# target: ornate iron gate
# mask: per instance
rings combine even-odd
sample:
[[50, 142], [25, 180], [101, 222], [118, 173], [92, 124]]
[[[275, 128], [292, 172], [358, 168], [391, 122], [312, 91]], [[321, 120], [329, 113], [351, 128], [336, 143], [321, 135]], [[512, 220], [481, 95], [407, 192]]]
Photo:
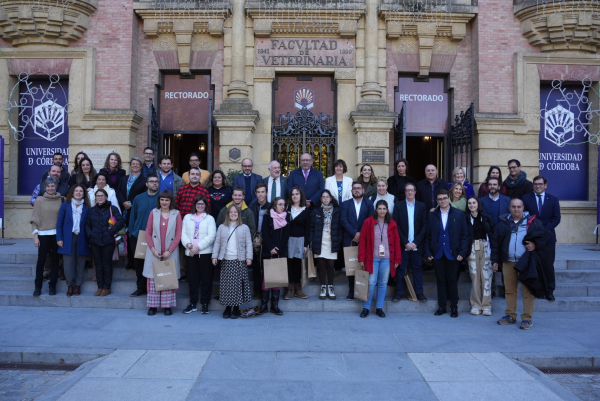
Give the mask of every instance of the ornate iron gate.
[[153, 104], [152, 97], [149, 100], [149, 120], [150, 124], [148, 126], [148, 135], [147, 146], [152, 148], [154, 150], [155, 156], [158, 152], [159, 140], [159, 127], [158, 114]]
[[474, 106], [472, 102], [470, 106], [466, 111], [461, 111], [460, 115], [456, 115], [455, 120], [455, 125], [452, 127], [450, 139], [451, 143], [451, 157], [452, 169], [460, 166], [464, 168], [467, 175], [466, 182], [473, 182], [473, 155], [474, 133]]
[[406, 101], [403, 101], [402, 107], [398, 117], [397, 123], [394, 128], [394, 163], [401, 158], [405, 158], [406, 156], [405, 150], [406, 146]]
[[281, 173], [286, 176], [294, 169], [300, 166], [299, 160], [302, 153], [309, 153], [313, 156], [314, 162], [313, 167], [321, 171], [325, 177], [333, 175], [333, 162], [335, 161], [337, 144], [337, 124], [332, 124], [332, 117], [321, 112], [317, 115], [305, 107], [293, 114], [288, 111], [285, 115], [280, 114], [277, 120], [278, 124], [272, 124], [272, 145], [273, 159], [281, 162]]

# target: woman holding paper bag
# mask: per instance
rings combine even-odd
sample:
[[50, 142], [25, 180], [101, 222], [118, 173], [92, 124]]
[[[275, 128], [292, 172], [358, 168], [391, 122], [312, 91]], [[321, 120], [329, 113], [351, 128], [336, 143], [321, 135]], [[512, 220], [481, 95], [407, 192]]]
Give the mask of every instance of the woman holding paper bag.
[[397, 225], [391, 217], [386, 200], [380, 200], [376, 203], [374, 215], [366, 219], [361, 230], [359, 245], [358, 259], [363, 269], [369, 273], [369, 297], [363, 304], [363, 309], [359, 317], [365, 318], [368, 316], [375, 287], [377, 288], [376, 315], [382, 318], [386, 315], [382, 310], [386, 292], [388, 279], [390, 275], [390, 266], [393, 262], [393, 268], [390, 276], [395, 277], [396, 269], [401, 262], [401, 248]]
[[178, 246], [181, 239], [182, 227], [182, 221], [180, 212], [174, 209], [175, 201], [171, 191], [164, 190], [158, 196], [157, 208], [153, 209], [149, 216], [145, 232], [147, 244], [146, 256], [144, 262], [144, 268], [143, 273], [144, 277], [148, 278], [147, 290], [148, 292], [147, 297], [148, 315], [151, 316], [155, 315], [158, 307], [164, 308], [164, 315], [168, 316], [173, 314], [171, 308], [176, 307], [176, 290], [170, 290], [156, 291], [154, 279], [153, 263], [159, 261], [170, 260], [174, 261], [177, 272], [177, 278], [180, 278], [180, 271]]
[[248, 226], [242, 223], [241, 209], [232, 203], [226, 210], [225, 222], [218, 228], [212, 254], [212, 262], [215, 267], [220, 260], [221, 262], [219, 302], [226, 307], [222, 317], [235, 319], [240, 317], [239, 306], [252, 300], [247, 268], [252, 264], [253, 254], [252, 238]]
[[333, 286], [336, 260], [338, 251], [341, 243], [340, 218], [340, 209], [337, 201], [329, 190], [325, 189], [322, 193], [319, 205], [312, 211], [311, 218], [310, 240], [318, 271], [318, 275], [321, 286], [319, 298], [323, 300], [327, 298], [334, 300], [336, 299]]

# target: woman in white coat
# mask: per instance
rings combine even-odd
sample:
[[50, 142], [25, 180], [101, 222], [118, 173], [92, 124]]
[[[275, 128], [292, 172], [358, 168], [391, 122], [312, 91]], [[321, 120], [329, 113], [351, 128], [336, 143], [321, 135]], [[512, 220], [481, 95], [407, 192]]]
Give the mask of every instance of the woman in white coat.
[[107, 200], [111, 202], [111, 204], [119, 209], [119, 213], [121, 210], [116, 195], [115, 190], [108, 185], [108, 178], [106, 174], [101, 171], [95, 178], [96, 182], [93, 188], [88, 190], [88, 196], [90, 200], [91, 207], [95, 206], [95, 194], [98, 189], [103, 189], [107, 192], [108, 196]]
[[337, 196], [338, 203], [341, 205], [342, 202], [347, 200], [352, 199], [352, 195], [351, 190], [353, 179], [343, 174], [347, 172], [347, 166], [344, 160], [339, 159], [334, 163], [334, 167], [335, 175], [327, 178], [325, 182], [325, 189], [329, 190], [332, 195]]
[[201, 314], [209, 314], [208, 307], [211, 298], [213, 282], [214, 266], [211, 262], [211, 257], [216, 234], [216, 224], [208, 209], [208, 199], [203, 195], [199, 195], [193, 202], [191, 210], [195, 212], [186, 215], [183, 220], [181, 242], [185, 249], [185, 255], [190, 297], [190, 303], [183, 313], [188, 314], [197, 311], [198, 295], [198, 289], [200, 285], [200, 302], [202, 305]]

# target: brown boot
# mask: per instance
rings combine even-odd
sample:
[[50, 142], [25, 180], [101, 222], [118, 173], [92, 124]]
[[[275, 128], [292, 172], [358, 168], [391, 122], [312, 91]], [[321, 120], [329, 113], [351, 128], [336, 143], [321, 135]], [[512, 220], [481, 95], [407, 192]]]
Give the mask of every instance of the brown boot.
[[111, 292], [111, 290], [109, 289], [104, 289], [100, 295], [101, 296], [106, 296], [110, 294]]
[[294, 292], [294, 296], [303, 299], [307, 299], [308, 297], [309, 296], [304, 293], [303, 293], [301, 284], [299, 283], [294, 284], [295, 287]]
[[81, 287], [79, 286], [75, 286], [74, 293], [75, 296], [79, 296], [81, 293]]
[[283, 297], [284, 300], [290, 300], [293, 294], [293, 289], [292, 291], [293, 285], [293, 283], [286, 288], [285, 293]]
[[94, 296], [101, 296], [102, 292], [103, 294], [103, 289], [99, 288], [95, 293]]
[[73, 295], [74, 291], [74, 286], [70, 285], [69, 284], [68, 289], [66, 295], [69, 297]]

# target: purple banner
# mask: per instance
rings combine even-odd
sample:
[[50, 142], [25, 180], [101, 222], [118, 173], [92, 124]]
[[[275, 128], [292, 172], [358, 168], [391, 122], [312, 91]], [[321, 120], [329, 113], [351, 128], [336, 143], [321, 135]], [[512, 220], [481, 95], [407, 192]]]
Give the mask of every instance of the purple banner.
[[19, 143], [19, 168], [18, 191], [19, 195], [31, 195], [34, 189], [40, 182], [42, 175], [52, 166], [52, 157], [55, 152], [63, 153], [64, 163], [64, 169], [68, 168], [69, 133], [67, 114], [65, 108], [68, 102], [68, 82], [62, 82], [62, 86], [47, 79], [38, 81], [20, 82], [20, 105], [19, 127], [23, 130], [24, 138]]
[[554, 88], [549, 84], [542, 84], [540, 90], [541, 117], [540, 122], [539, 149], [539, 166], [540, 174], [548, 180], [548, 192], [556, 196], [561, 200], [588, 200], [588, 148], [585, 128], [588, 122], [584, 111], [588, 105], [582, 101], [583, 86], [563, 86], [559, 88]]
[[[0, 165], [0, 220], [4, 220], [4, 161], [5, 163], [4, 154], [4, 146], [5, 142], [4, 137], [0, 137], [0, 159], [3, 161]], [[4, 226], [0, 223], [0, 229]]]

